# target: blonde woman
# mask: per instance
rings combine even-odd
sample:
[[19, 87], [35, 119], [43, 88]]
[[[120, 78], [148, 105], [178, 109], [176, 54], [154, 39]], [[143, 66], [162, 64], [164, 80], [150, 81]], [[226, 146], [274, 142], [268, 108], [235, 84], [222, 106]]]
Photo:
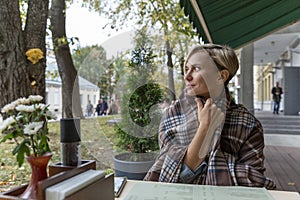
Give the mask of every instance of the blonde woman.
[[230, 94], [227, 86], [229, 82], [236, 73], [239, 67], [239, 62], [234, 50], [226, 46], [212, 44], [196, 45], [192, 50], [187, 57], [185, 65], [185, 90], [182, 96], [171, 106], [166, 110], [161, 122], [159, 130], [159, 136], [160, 152], [155, 163], [146, 175], [145, 180], [167, 182], [174, 182], [215, 185], [265, 187], [271, 189], [276, 187], [273, 181], [264, 176], [264, 139], [262, 125], [243, 105], [236, 104]]

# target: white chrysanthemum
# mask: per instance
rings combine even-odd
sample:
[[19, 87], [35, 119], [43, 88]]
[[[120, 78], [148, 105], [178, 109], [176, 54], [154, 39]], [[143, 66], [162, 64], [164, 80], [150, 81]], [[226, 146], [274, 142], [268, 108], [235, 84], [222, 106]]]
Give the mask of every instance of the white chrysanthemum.
[[17, 101], [19, 106], [19, 104], [24, 104], [25, 104], [25, 105], [30, 103], [30, 100], [26, 98], [22, 97], [24, 98], [19, 98]]
[[17, 111], [32, 112], [36, 111], [35, 110], [35, 107], [32, 105], [27, 105], [29, 106], [25, 105], [18, 105], [16, 108]]
[[44, 110], [47, 106], [45, 104], [41, 103], [37, 104], [35, 106], [36, 109]]
[[20, 99], [18, 99], [10, 103], [13, 104], [15, 107], [20, 104]]
[[10, 117], [5, 119], [1, 125], [0, 126], [0, 131], [2, 131], [7, 128], [13, 123], [15, 122], [15, 118], [12, 116]]
[[31, 122], [31, 123], [24, 125], [24, 134], [31, 135], [33, 135], [37, 133], [43, 126], [43, 123], [45, 122]]
[[6, 113], [10, 111], [10, 110], [14, 110], [15, 108], [15, 104], [11, 103], [6, 105], [2, 108], [1, 112], [4, 113]]
[[39, 95], [31, 95], [27, 98], [32, 102], [39, 102], [44, 99], [43, 98], [43, 97]]

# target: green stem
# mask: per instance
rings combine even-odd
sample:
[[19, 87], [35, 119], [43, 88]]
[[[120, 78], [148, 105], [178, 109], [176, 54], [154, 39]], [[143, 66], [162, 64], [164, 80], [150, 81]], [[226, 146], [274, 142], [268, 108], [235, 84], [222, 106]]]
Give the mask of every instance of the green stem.
[[35, 136], [32, 135], [30, 136], [33, 150], [34, 156], [37, 157], [36, 147], [34, 141], [33, 137]]

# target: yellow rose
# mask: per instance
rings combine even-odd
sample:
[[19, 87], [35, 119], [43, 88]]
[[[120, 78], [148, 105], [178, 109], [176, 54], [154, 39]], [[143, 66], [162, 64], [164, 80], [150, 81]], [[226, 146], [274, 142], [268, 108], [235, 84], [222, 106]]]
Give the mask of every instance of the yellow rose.
[[41, 49], [37, 48], [34, 48], [30, 49], [27, 51], [26, 52], [27, 59], [30, 61], [34, 64], [36, 64], [39, 60], [43, 58], [43, 51], [42, 53]]

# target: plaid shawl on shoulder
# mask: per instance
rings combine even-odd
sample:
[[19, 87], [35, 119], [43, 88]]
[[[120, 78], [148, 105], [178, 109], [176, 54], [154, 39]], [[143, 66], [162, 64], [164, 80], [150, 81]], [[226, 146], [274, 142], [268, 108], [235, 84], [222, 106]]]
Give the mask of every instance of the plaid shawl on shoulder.
[[[213, 143], [211, 150], [207, 156], [207, 160], [208, 165], [207, 169], [194, 180], [193, 184], [219, 185], [230, 186], [246, 186], [265, 187], [268, 189], [273, 189], [276, 187], [274, 182], [270, 179], [264, 176], [264, 154], [263, 156], [264, 143], [263, 130], [261, 124], [244, 106], [235, 104], [233, 100], [225, 99], [225, 101], [218, 102], [217, 105], [223, 104], [226, 111], [226, 115], [224, 125], [215, 131], [215, 140], [218, 142]], [[174, 105], [170, 106], [166, 111], [159, 128], [159, 137], [160, 153], [157, 158], [155, 163], [149, 171], [144, 180], [166, 182], [181, 182], [179, 177], [181, 170], [182, 164], [187, 148], [194, 136], [199, 125], [197, 114], [197, 106], [194, 100], [184, 98], [176, 101]]]

